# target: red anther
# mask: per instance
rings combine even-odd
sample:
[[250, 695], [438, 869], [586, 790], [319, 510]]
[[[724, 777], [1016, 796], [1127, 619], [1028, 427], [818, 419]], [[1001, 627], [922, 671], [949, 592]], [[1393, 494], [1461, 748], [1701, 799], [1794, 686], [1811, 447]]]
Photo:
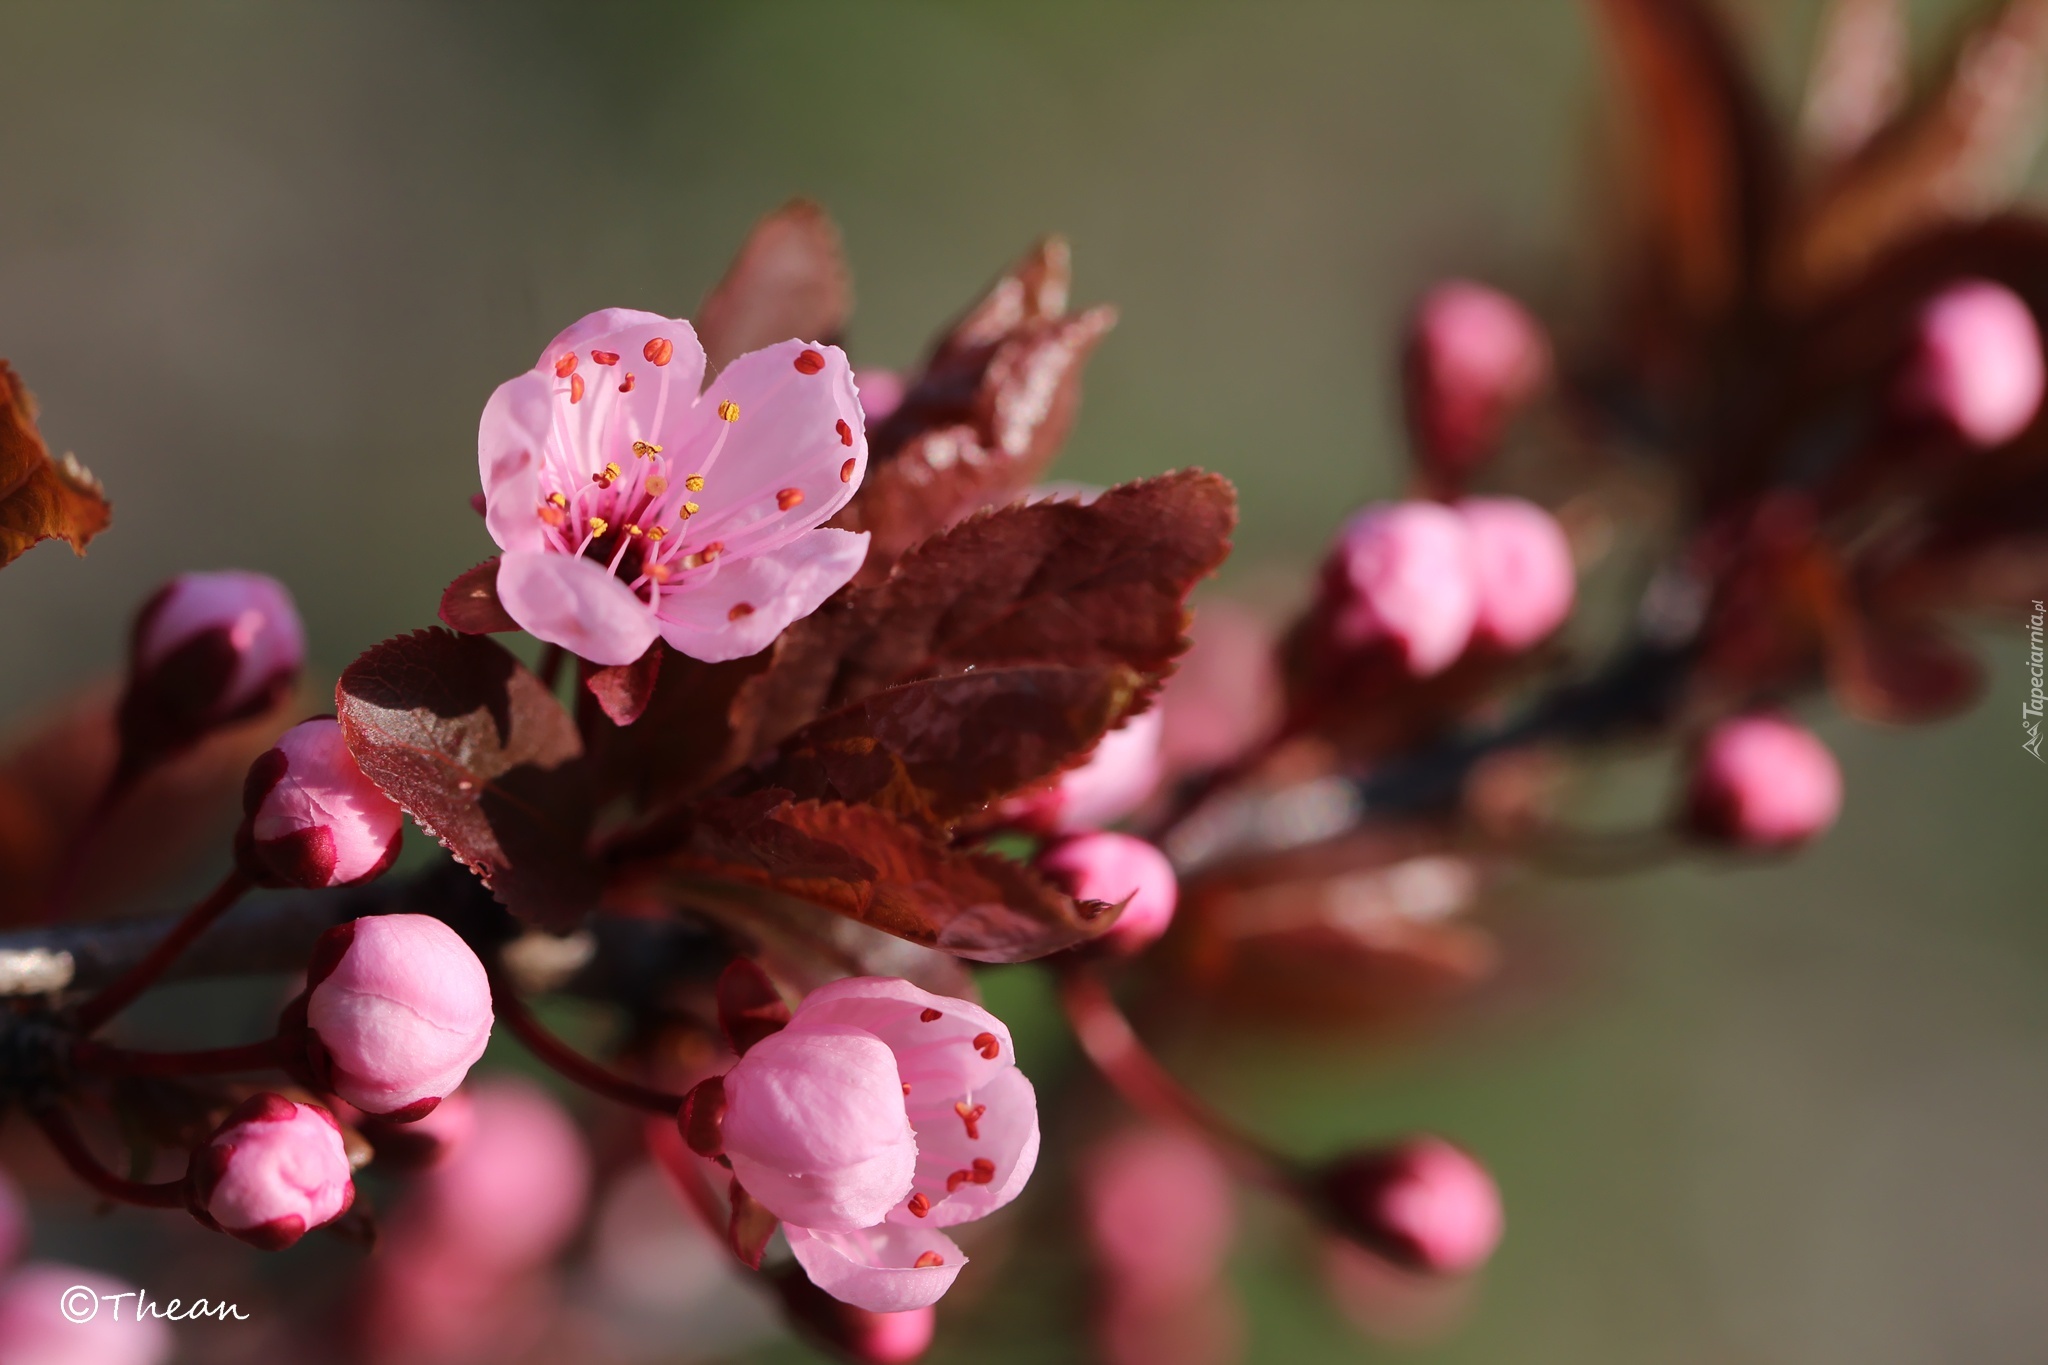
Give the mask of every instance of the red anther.
[[928, 1215], [930, 1208], [930, 1199], [920, 1191], [912, 1195], [907, 1203], [907, 1208], [915, 1217], [923, 1218]]
[[974, 1048], [985, 1060], [995, 1060], [1000, 1054], [1000, 1042], [993, 1033], [984, 1032], [975, 1036], [971, 1043]]
[[858, 460], [849, 457], [843, 464], [840, 471], [841, 482], [851, 482]]
[[581, 375], [571, 375], [569, 388], [570, 400], [573, 404], [579, 402], [584, 395], [585, 389], [585, 381]]
[[911, 1092], [911, 1084], [907, 1082], [902, 1082], [902, 1093], [907, 1097]]
[[808, 375], [819, 373], [825, 365], [824, 357], [818, 352], [811, 349], [805, 349], [798, 354], [794, 363], [798, 372]]
[[969, 1178], [973, 1183], [985, 1185], [992, 1183], [995, 1175], [995, 1166], [991, 1160], [984, 1158], [975, 1158], [972, 1163], [972, 1172]]
[[835, 424], [835, 428], [843, 445], [850, 447], [853, 443], [852, 431], [848, 423], [843, 419], [838, 419]]
[[643, 354], [646, 359], [657, 366], [665, 366], [673, 356], [673, 342], [666, 338], [658, 337], [649, 340], [643, 348]]
[[786, 487], [777, 491], [776, 498], [778, 509], [786, 512], [802, 504], [806, 497], [800, 488], [792, 487]]
[[978, 1121], [986, 1113], [986, 1105], [976, 1104], [970, 1107], [965, 1100], [957, 1102], [954, 1107], [963, 1122], [968, 1140], [979, 1141]]
[[722, 541], [713, 541], [706, 545], [698, 552], [704, 562], [709, 562], [715, 559], [724, 552], [725, 548]]
[[947, 1181], [947, 1189], [949, 1194], [956, 1191], [961, 1184], [969, 1182], [972, 1178], [972, 1172], [968, 1170], [958, 1170], [949, 1174]]
[[600, 350], [593, 350], [590, 355], [594, 363], [605, 366], [615, 365], [620, 358], [618, 353]]
[[926, 1008], [921, 1012], [919, 1017], [921, 1022], [935, 1022], [943, 1017], [942, 1012], [934, 1008]]
[[750, 603], [741, 602], [733, 605], [728, 612], [728, 621], [737, 621], [751, 615], [756, 610]]
[[621, 393], [628, 393], [632, 391], [636, 382], [636, 376], [629, 371], [618, 387]]
[[560, 357], [555, 364], [555, 372], [558, 378], [567, 378], [576, 370], [578, 362], [578, 357], [573, 351]]
[[936, 1252], [928, 1251], [921, 1254], [914, 1263], [914, 1268], [931, 1268], [945, 1265], [944, 1258]]

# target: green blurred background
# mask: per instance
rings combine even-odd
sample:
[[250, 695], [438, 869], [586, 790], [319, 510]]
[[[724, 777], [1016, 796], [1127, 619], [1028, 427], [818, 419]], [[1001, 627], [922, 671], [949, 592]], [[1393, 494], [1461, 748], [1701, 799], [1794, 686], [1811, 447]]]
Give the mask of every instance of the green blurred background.
[[[475, 487], [474, 425], [485, 396], [569, 319], [606, 304], [688, 312], [756, 216], [797, 193], [819, 198], [841, 221], [857, 273], [856, 360], [900, 364], [1007, 259], [1049, 229], [1072, 237], [1080, 302], [1117, 302], [1125, 320], [1101, 351], [1062, 476], [1101, 482], [1197, 463], [1238, 480], [1246, 519], [1229, 582], [1248, 593], [1302, 566], [1350, 504], [1401, 486], [1390, 343], [1403, 302], [1440, 272], [1480, 273], [1546, 303], [1582, 280], [1604, 83], [1585, 15], [1572, 0], [736, 5], [68, 4], [0, 6], [0, 347], [41, 397], [45, 434], [105, 478], [116, 525], [83, 562], [45, 546], [0, 576], [0, 706], [16, 714], [115, 664], [131, 605], [172, 571], [239, 564], [276, 573], [296, 592], [328, 674], [377, 638], [430, 621], [441, 584], [489, 550], [464, 501]], [[1422, 1045], [1371, 1049], [1221, 1038], [1180, 1060], [1205, 1090], [1304, 1151], [1413, 1127], [1443, 1128], [1481, 1151], [1505, 1185], [1511, 1231], [1461, 1334], [1404, 1352], [1358, 1338], [1321, 1299], [1300, 1229], [1257, 1203], [1239, 1264], [1255, 1361], [1774, 1362], [2035, 1362], [2048, 1335], [2048, 920], [2048, 772], [2018, 750], [2021, 637], [1986, 634], [1994, 693], [1969, 718], [1905, 734], [1819, 719], [1850, 780], [1844, 822], [1813, 854], [1782, 865], [1528, 887], [1495, 914], [1510, 936], [1560, 946], [1565, 988]], [[1074, 1360], [1076, 1323], [1029, 1290], [949, 1316], [937, 1360]], [[1743, 11], [1782, 104], [1793, 96], [1816, 5], [1756, 0]], [[1960, 6], [1916, 4], [1927, 51]], [[1033, 984], [1000, 984], [1026, 1016]]]

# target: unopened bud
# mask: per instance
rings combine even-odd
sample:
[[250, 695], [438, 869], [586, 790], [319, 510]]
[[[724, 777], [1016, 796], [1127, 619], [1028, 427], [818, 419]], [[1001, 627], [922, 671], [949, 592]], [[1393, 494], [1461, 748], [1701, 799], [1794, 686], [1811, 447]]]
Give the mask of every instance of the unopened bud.
[[1456, 475], [1468, 471], [1493, 453], [1508, 421], [1546, 382], [1550, 368], [1550, 349], [1539, 324], [1518, 302], [1489, 286], [1455, 280], [1435, 288], [1419, 302], [1411, 321], [1404, 357], [1404, 394], [1411, 437], [1421, 458], [1433, 468]]
[[1708, 731], [1693, 760], [1686, 819], [1692, 832], [1712, 840], [1760, 849], [1787, 848], [1804, 842], [1827, 830], [1837, 818], [1842, 798], [1842, 778], [1835, 758], [1819, 739], [1798, 724], [1776, 716], [1754, 715], [1725, 720]]
[[347, 747], [339, 723], [331, 718], [315, 718], [293, 728], [251, 765], [244, 789], [245, 820], [236, 842], [246, 871], [263, 884], [317, 889], [366, 881], [382, 873], [396, 857], [401, 844], [403, 817], [399, 807], [362, 773]]
[[1951, 286], [1926, 304], [1919, 315], [1913, 354], [1899, 382], [1900, 402], [1911, 414], [1940, 423], [1969, 444], [1987, 448], [2008, 443], [2031, 424], [2042, 403], [2045, 377], [2041, 336], [2033, 312], [2011, 288], [1988, 280], [1969, 280]]
[[1423, 1136], [1390, 1147], [1342, 1158], [1325, 1169], [1317, 1182], [1324, 1214], [1339, 1230], [1371, 1251], [1405, 1268], [1432, 1274], [1457, 1275], [1475, 1270], [1490, 1257], [1501, 1236], [1503, 1221], [1498, 1189], [1485, 1168], [1463, 1150], [1439, 1138]]
[[424, 915], [395, 914], [362, 918], [326, 931], [314, 951], [305, 1003], [308, 1054], [315, 1076], [336, 1094], [370, 1115], [401, 1120], [422, 1118], [459, 1085], [485, 1049], [494, 1019], [488, 977], [476, 954], [445, 923]]
[[1377, 648], [1393, 649], [1410, 675], [1423, 678], [1443, 671], [1464, 652], [1478, 615], [1478, 591], [1470, 538], [1464, 519], [1449, 508], [1431, 501], [1371, 505], [1354, 516], [1341, 531], [1322, 572], [1322, 648], [1339, 656]]
[[1455, 508], [1467, 527], [1473, 558], [1478, 603], [1473, 635], [1474, 641], [1511, 654], [1526, 650], [1551, 635], [1571, 614], [1577, 582], [1569, 542], [1554, 516], [1535, 504], [1512, 496], [1463, 499]]
[[275, 1250], [291, 1246], [307, 1232], [346, 1213], [354, 1198], [350, 1167], [338, 1125], [325, 1109], [266, 1092], [252, 1097], [237, 1108], [194, 1156], [191, 1173], [193, 1210], [201, 1221], [261, 1248]]
[[1124, 905], [1123, 911], [1111, 928], [1095, 941], [1105, 949], [1122, 955], [1136, 954], [1163, 935], [1172, 921], [1178, 898], [1178, 883], [1171, 863], [1157, 847], [1141, 838], [1110, 832], [1070, 836], [1053, 842], [1038, 854], [1037, 867], [1075, 899]]

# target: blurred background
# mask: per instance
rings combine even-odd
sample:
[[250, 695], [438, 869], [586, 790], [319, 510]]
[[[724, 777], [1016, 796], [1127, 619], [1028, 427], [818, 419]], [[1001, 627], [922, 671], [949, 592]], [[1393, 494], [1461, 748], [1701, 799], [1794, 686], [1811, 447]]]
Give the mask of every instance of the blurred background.
[[[860, 300], [849, 342], [857, 363], [899, 366], [1004, 263], [1047, 230], [1072, 238], [1078, 302], [1116, 302], [1124, 320], [1098, 354], [1061, 477], [1102, 483], [1197, 464], [1237, 481], [1245, 521], [1221, 589], [1280, 613], [1344, 512], [1403, 483], [1393, 355], [1401, 309], [1436, 276], [1474, 273], [1544, 306], [1568, 298], [1596, 264], [1603, 67], [1575, 0], [889, 4], [67, 4], [0, 6], [0, 347], [38, 395], [51, 447], [74, 452], [108, 484], [116, 523], [83, 562], [47, 545], [0, 576], [0, 709], [22, 716], [118, 664], [132, 606], [178, 569], [244, 566], [279, 575], [297, 595], [327, 677], [376, 639], [431, 622], [442, 584], [490, 549], [468, 506], [481, 403], [564, 323], [607, 304], [688, 313], [757, 216], [799, 193], [822, 201], [843, 226]], [[1812, 713], [1849, 779], [1844, 820], [1813, 852], [1780, 864], [1521, 886], [1485, 911], [1510, 953], [1494, 997], [1447, 1030], [1366, 1044], [1216, 1028], [1172, 1059], [1184, 1075], [1259, 1131], [1310, 1153], [1366, 1136], [1435, 1128], [1481, 1152], [1504, 1186], [1510, 1232], [1455, 1332], [1403, 1346], [1361, 1336], [1321, 1291], [1314, 1248], [1292, 1213], [1248, 1196], [1235, 1266], [1254, 1361], [1783, 1362], [2035, 1361], [2048, 1331], [2048, 918], [2048, 772], [2020, 751], [2011, 718], [2027, 680], [2019, 631], [1983, 637], [1993, 692], [1969, 717], [1891, 733]], [[944, 1304], [936, 1361], [1070, 1361], [1084, 1352], [1056, 1173], [1026, 1197], [999, 1280]], [[146, 1275], [158, 1240], [136, 1213], [97, 1223], [74, 1210], [40, 1221], [36, 1252]], [[1032, 968], [988, 982], [1045, 1093], [1075, 1067]], [[1780, 103], [1793, 101], [1818, 4], [1756, 0], [1740, 8]], [[769, 1322], [728, 1305], [720, 1325], [632, 1359], [807, 1360]], [[1965, 5], [1916, 3], [1920, 45], [1932, 54]], [[660, 1321], [663, 1278], [644, 1261], [635, 1304]]]

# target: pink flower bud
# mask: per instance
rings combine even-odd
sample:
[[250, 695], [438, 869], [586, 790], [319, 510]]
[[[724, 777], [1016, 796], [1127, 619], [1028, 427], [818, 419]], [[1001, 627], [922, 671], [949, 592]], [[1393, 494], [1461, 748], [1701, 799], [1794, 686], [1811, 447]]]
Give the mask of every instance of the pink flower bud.
[[1468, 498], [1456, 506], [1470, 537], [1477, 590], [1477, 609], [1473, 640], [1505, 652], [1520, 652], [1544, 640], [1570, 616], [1575, 596], [1576, 582], [1571, 550], [1562, 528], [1548, 511], [1523, 499], [1507, 497]]
[[362, 918], [329, 930], [316, 947], [310, 967], [306, 1011], [309, 1053], [315, 1072], [337, 1095], [371, 1115], [405, 1119], [423, 1117], [458, 1086], [484, 1051], [493, 1021], [489, 981], [477, 956], [448, 925], [425, 915], [397, 914]]
[[130, 676], [120, 713], [124, 771], [133, 772], [182, 749], [218, 727], [266, 712], [295, 687], [306, 654], [303, 628], [287, 590], [275, 579], [255, 573], [229, 571], [183, 574], [158, 591], [139, 612], [132, 635]]
[[551, 1261], [577, 1232], [588, 1201], [591, 1181], [590, 1157], [582, 1134], [566, 1111], [535, 1084], [516, 1078], [494, 1076], [464, 1088], [474, 1110], [473, 1130], [438, 1164], [421, 1176], [414, 1202], [392, 1232], [393, 1245], [426, 1249], [502, 1275], [528, 1271]]
[[1837, 817], [1842, 799], [1842, 780], [1835, 758], [1818, 738], [1791, 721], [1766, 714], [1724, 720], [1708, 732], [1694, 757], [1688, 805], [1688, 823], [1694, 831], [1709, 838], [1753, 848], [1782, 848], [1797, 845], [1827, 830]]
[[397, 856], [402, 840], [403, 812], [356, 766], [336, 719], [321, 717], [298, 724], [252, 764], [244, 787], [245, 822], [237, 840], [246, 870], [264, 884], [317, 889], [363, 882], [381, 874]]
[[1497, 1186], [1482, 1165], [1459, 1148], [1436, 1137], [1418, 1137], [1392, 1147], [1344, 1158], [1325, 1171], [1320, 1182], [1328, 1213], [1338, 1227], [1367, 1248], [1410, 1270], [1456, 1276], [1476, 1269], [1490, 1257], [1502, 1233], [1502, 1214]]
[[1982, 448], [2001, 445], [2017, 436], [2032, 422], [2044, 396], [2044, 364], [2040, 334], [2032, 311], [2009, 287], [1987, 280], [1969, 280], [1951, 286], [1926, 304], [1919, 317], [1914, 353], [1900, 379], [1900, 401], [1909, 411], [1943, 424], [1964, 440]]
[[966, 1258], [938, 1229], [979, 1218], [1014, 1199], [1035, 1167], [1040, 1140], [1034, 1091], [1015, 1064], [1008, 1029], [977, 1005], [886, 978], [853, 978], [812, 991], [784, 1028], [756, 1043], [724, 1078], [723, 1152], [741, 1186], [781, 1220], [794, 1257], [816, 1285], [839, 1300], [876, 1313], [904, 1312], [933, 1304], [949, 1287]]
[[1508, 420], [1548, 380], [1550, 349], [1540, 326], [1519, 303], [1493, 288], [1467, 281], [1453, 281], [1436, 287], [1419, 302], [1411, 321], [1404, 359], [1404, 386], [1410, 435], [1425, 462], [1450, 472], [1466, 471], [1492, 453]]
[[1060, 830], [1099, 828], [1129, 816], [1151, 796], [1161, 780], [1163, 770], [1160, 751], [1164, 715], [1156, 706], [1104, 735], [1087, 761], [1059, 777], [1054, 823]]
[[193, 1209], [201, 1220], [257, 1247], [275, 1251], [295, 1244], [308, 1230], [331, 1221], [349, 1209], [354, 1197], [350, 1166], [336, 1120], [324, 1109], [268, 1093], [255, 1095], [236, 1108], [193, 1159], [191, 1171]]
[[1432, 502], [1412, 501], [1370, 506], [1353, 517], [1340, 534], [1323, 571], [1323, 596], [1330, 644], [1340, 653], [1379, 647], [1396, 649], [1410, 675], [1424, 678], [1440, 672], [1464, 653], [1478, 614], [1478, 593], [1472, 548], [1464, 519], [1448, 508]]
[[1125, 905], [1113, 927], [1095, 942], [1114, 952], [1126, 955], [1137, 953], [1161, 937], [1171, 923], [1177, 903], [1178, 885], [1172, 865], [1159, 849], [1145, 840], [1119, 833], [1108, 832], [1070, 836], [1050, 843], [1038, 856], [1037, 867], [1075, 899]]
[[1221, 1275], [1237, 1227], [1231, 1175], [1208, 1144], [1184, 1132], [1162, 1128], [1130, 1129], [1100, 1144], [1088, 1157], [1083, 1168], [1082, 1190], [1086, 1227], [1097, 1257], [1109, 1278], [1112, 1296], [1157, 1302], [1182, 1301], [1211, 1289]]
[[1240, 757], [1275, 728], [1281, 718], [1282, 694], [1274, 631], [1259, 615], [1226, 601], [1206, 601], [1195, 614], [1189, 633], [1193, 643], [1162, 693], [1162, 760], [1168, 771], [1184, 773], [1225, 764]]
[[901, 404], [906, 392], [906, 384], [901, 375], [891, 370], [868, 367], [857, 368], [854, 375], [860, 405], [865, 422], [872, 427], [884, 422]]
[[162, 1365], [170, 1359], [175, 1345], [172, 1331], [160, 1317], [136, 1317], [137, 1289], [110, 1276], [71, 1265], [42, 1262], [26, 1265], [0, 1283], [0, 1360], [9, 1365]]
[[927, 1352], [935, 1332], [936, 1312], [930, 1305], [894, 1313], [871, 1312], [833, 1298], [800, 1274], [777, 1274], [771, 1280], [793, 1325], [839, 1358], [861, 1365], [907, 1365]]

